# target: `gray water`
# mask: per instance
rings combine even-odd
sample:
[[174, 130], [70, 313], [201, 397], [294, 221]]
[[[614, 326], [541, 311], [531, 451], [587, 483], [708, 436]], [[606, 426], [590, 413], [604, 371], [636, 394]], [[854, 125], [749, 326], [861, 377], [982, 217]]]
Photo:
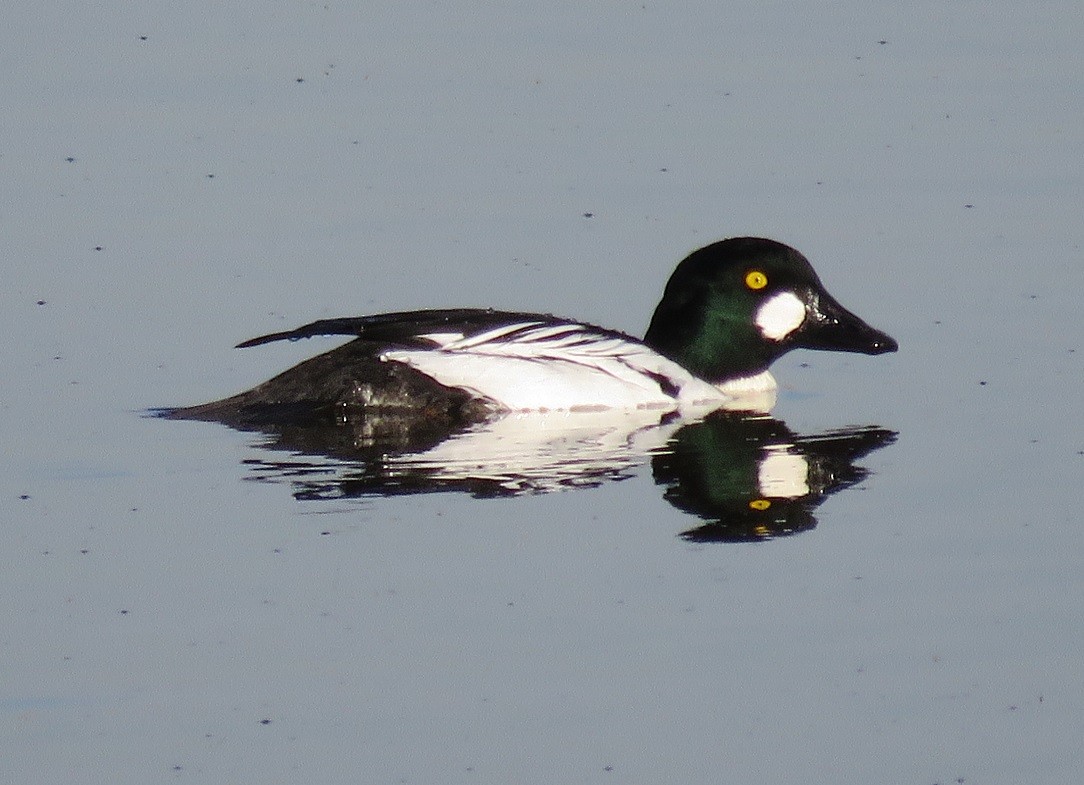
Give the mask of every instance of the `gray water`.
[[[0, 416], [0, 779], [12, 782], [679, 782], [1072, 783], [1081, 772], [1084, 442], [1080, 413], [1084, 96], [1079, 3], [1030, 7], [1001, 2], [892, 9], [864, 4], [754, 7], [550, 4], [495, 10], [483, 4], [380, 10], [323, 5], [39, 6], [6, 10], [0, 52], [8, 79], [0, 151], [3, 221]], [[899, 354], [871, 357], [793, 352], [774, 366], [782, 393], [772, 416], [800, 437], [852, 426], [884, 428], [896, 438], [855, 461], [862, 477], [819, 501], [804, 531], [741, 542], [700, 542], [683, 535], [706, 521], [670, 500], [649, 454], [629, 457], [618, 474], [578, 490], [480, 498], [462, 491], [299, 499], [297, 477], [265, 469], [292, 456], [220, 425], [148, 419], [147, 408], [204, 401], [245, 388], [332, 344], [318, 340], [235, 351], [237, 341], [319, 318], [433, 306], [489, 306], [554, 312], [640, 334], [673, 266], [688, 251], [724, 236], [767, 235], [803, 250], [837, 299], [900, 341]]]

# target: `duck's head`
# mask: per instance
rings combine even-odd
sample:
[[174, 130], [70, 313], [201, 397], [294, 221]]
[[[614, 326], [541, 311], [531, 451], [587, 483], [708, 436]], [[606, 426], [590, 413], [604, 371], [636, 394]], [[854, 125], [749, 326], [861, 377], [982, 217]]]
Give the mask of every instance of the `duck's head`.
[[898, 350], [896, 340], [866, 324], [828, 294], [808, 260], [796, 250], [779, 242], [760, 238], [732, 238], [698, 249], [679, 264], [669, 280], [643, 342], [704, 380], [717, 384], [761, 374], [776, 359], [791, 349], [800, 348], [879, 354]]

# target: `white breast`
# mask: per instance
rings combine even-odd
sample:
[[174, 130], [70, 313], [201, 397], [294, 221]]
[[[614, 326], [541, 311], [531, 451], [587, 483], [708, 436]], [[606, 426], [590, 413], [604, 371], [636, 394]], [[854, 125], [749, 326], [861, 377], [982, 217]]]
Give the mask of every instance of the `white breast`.
[[463, 389], [512, 411], [575, 410], [646, 408], [673, 409], [688, 405], [724, 403], [730, 397], [642, 344], [600, 332], [584, 325], [542, 325], [528, 323], [499, 327], [483, 334], [461, 338], [447, 334], [439, 335], [439, 348], [390, 350], [380, 355], [383, 360], [401, 362], [426, 374], [446, 386]]

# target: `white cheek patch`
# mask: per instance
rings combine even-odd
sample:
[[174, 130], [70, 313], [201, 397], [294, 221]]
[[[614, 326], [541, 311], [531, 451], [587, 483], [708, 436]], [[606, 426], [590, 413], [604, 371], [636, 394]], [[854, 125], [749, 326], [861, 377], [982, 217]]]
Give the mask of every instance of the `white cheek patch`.
[[806, 307], [797, 296], [790, 292], [782, 292], [768, 299], [756, 312], [755, 322], [764, 336], [773, 340], [780, 341], [800, 326], [804, 321], [806, 314]]

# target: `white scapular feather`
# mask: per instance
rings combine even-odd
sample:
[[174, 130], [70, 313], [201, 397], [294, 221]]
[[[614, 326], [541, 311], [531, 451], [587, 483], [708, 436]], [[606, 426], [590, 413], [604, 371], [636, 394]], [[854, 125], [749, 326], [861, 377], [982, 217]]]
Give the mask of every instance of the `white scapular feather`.
[[454, 332], [450, 333], [431, 333], [418, 335], [418, 338], [430, 341], [438, 346], [443, 346], [447, 344], [458, 340], [462, 340], [464, 336], [461, 332]]

